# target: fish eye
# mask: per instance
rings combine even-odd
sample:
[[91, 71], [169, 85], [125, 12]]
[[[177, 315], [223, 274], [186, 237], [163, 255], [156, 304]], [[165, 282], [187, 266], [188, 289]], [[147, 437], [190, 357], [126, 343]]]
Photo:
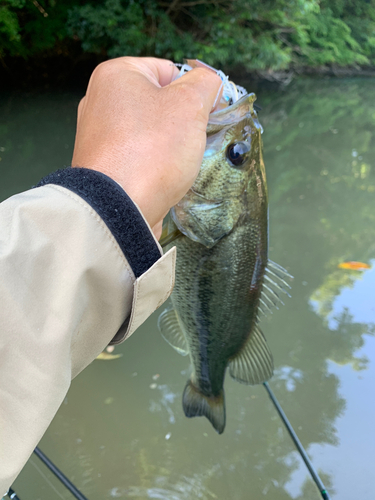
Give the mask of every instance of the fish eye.
[[237, 142], [232, 144], [228, 146], [226, 154], [230, 164], [233, 166], [238, 167], [242, 166], [245, 162], [247, 158], [248, 154], [250, 150], [250, 144], [240, 141], [242, 142]]

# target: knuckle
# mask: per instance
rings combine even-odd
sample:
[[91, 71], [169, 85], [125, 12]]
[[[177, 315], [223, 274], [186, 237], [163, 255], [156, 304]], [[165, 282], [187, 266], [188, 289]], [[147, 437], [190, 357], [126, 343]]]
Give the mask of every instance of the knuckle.
[[105, 80], [112, 77], [114, 75], [118, 73], [120, 66], [119, 62], [116, 58], [112, 60], [106, 61], [99, 64], [94, 70], [92, 77], [93, 80]]
[[85, 100], [85, 97], [83, 97], [80, 101], [78, 105], [77, 112], [77, 120], [79, 123], [80, 118], [82, 114], [83, 109]]
[[85, 97], [83, 97], [80, 101], [78, 105], [78, 113], [80, 113], [81, 112], [84, 105], [85, 99]]
[[113, 60], [116, 61], [121, 62], [121, 64], [127, 64], [132, 65], [136, 63], [136, 62], [140, 59], [135, 57], [129, 56], [124, 56], [120, 58]]

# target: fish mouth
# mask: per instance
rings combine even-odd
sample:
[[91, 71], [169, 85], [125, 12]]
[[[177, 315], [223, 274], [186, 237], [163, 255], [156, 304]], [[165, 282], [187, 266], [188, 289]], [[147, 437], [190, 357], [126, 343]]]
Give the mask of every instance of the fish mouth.
[[255, 93], [248, 93], [239, 99], [234, 103], [226, 107], [213, 112], [212, 112], [210, 116], [217, 116], [223, 114], [227, 113], [226, 112], [234, 110], [244, 104], [245, 102], [252, 103], [256, 100], [256, 96]]
[[207, 136], [210, 136], [219, 132], [224, 128], [231, 126], [245, 119], [248, 119], [254, 123], [258, 121], [257, 114], [253, 107], [253, 104], [256, 99], [256, 95], [253, 93], [249, 93], [241, 98], [233, 104], [223, 109], [214, 112], [210, 114], [207, 129]]
[[234, 121], [239, 119], [249, 112], [254, 114], [253, 104], [256, 99], [255, 93], [249, 93], [244, 96], [231, 105], [225, 108], [215, 111], [211, 113], [209, 119], [209, 123], [215, 124], [222, 123], [223, 120], [228, 121], [228, 118], [233, 116], [232, 120]]

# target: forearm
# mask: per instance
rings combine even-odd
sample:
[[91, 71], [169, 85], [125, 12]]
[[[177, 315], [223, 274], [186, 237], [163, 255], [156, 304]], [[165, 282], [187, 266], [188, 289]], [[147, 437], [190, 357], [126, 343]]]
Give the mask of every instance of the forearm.
[[[163, 255], [142, 217], [131, 202], [127, 207], [128, 219], [124, 221], [124, 207], [128, 202], [122, 196], [121, 188], [108, 179], [107, 201], [97, 196], [95, 181], [91, 178], [78, 196], [71, 187], [50, 184], [34, 189], [11, 198], [0, 205], [0, 322], [1, 326], [0, 347], [0, 493], [6, 490], [19, 472], [45, 431], [64, 398], [72, 378], [88, 365], [112, 340], [118, 343], [131, 334], [168, 296], [173, 286], [175, 251]], [[127, 235], [120, 235], [128, 225]], [[121, 214], [117, 219], [110, 216], [117, 213]], [[135, 243], [137, 233], [140, 239]]]

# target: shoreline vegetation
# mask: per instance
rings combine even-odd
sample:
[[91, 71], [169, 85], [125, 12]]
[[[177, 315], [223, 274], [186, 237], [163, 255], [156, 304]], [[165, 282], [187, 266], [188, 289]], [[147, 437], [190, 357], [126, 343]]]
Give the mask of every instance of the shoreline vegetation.
[[180, 63], [185, 58], [198, 58], [233, 75], [240, 75], [248, 80], [268, 82], [285, 85], [299, 75], [339, 76], [375, 76], [375, 0], [139, 0], [92, 0], [88, 2], [81, 0], [0, 0], [0, 85], [13, 87], [69, 85], [85, 85], [94, 67], [103, 60], [121, 55], [166, 57]]

